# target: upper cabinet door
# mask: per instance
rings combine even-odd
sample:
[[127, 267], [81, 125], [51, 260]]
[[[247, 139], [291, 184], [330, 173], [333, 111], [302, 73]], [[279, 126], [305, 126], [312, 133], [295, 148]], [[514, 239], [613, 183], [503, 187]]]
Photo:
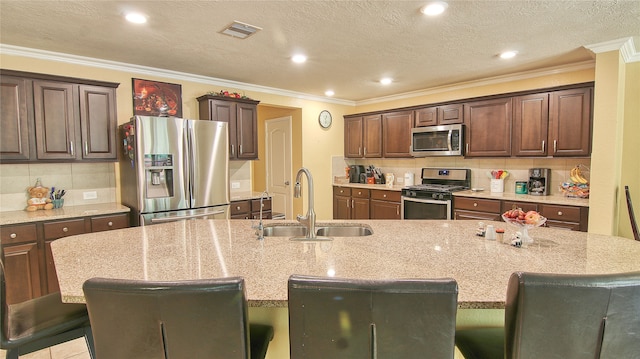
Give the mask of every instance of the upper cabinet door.
[[236, 112], [236, 131], [238, 148], [237, 149], [237, 159], [258, 159], [258, 142], [257, 135], [258, 131], [257, 126], [257, 109], [256, 105], [240, 103], [237, 103]]
[[388, 158], [404, 158], [411, 157], [410, 149], [411, 145], [411, 130], [414, 120], [413, 111], [403, 111], [401, 112], [387, 113], [382, 115], [383, 141], [383, 157]]
[[77, 151], [81, 151], [79, 140], [76, 136], [76, 130], [79, 126], [77, 85], [68, 83], [34, 80], [33, 84], [34, 96], [34, 110], [37, 150], [37, 158], [45, 160], [76, 159]]
[[30, 160], [30, 146], [31, 146], [29, 133], [30, 121], [27, 107], [28, 97], [30, 93], [30, 83], [26, 79], [17, 77], [5, 76], [0, 77], [0, 127], [3, 129], [0, 132], [0, 160]]
[[512, 155], [517, 156], [547, 156], [548, 144], [549, 93], [531, 94], [530, 95], [515, 97], [514, 102], [513, 134]]
[[415, 127], [433, 126], [438, 124], [437, 120], [438, 108], [436, 107], [428, 107], [420, 109], [414, 111], [415, 121]]
[[472, 157], [503, 157], [511, 155], [511, 133], [512, 111], [512, 101], [511, 97], [498, 99], [466, 103], [464, 113], [466, 132], [465, 137], [466, 145], [466, 151], [465, 156]]
[[80, 85], [79, 89], [80, 95], [80, 116], [82, 139], [82, 159], [116, 159], [116, 110], [115, 89], [95, 86], [84, 85]]
[[356, 117], [354, 118], [344, 118], [344, 153], [345, 157], [350, 158], [359, 158], [363, 157], [362, 153], [363, 139], [363, 117]]
[[438, 124], [442, 125], [449, 124], [462, 124], [464, 119], [463, 114], [463, 104], [452, 104], [450, 105], [438, 106]]
[[554, 156], [589, 156], [591, 152], [591, 117], [592, 95], [592, 88], [581, 88], [569, 90], [552, 92], [550, 100], [549, 133], [550, 148], [549, 154]]
[[369, 158], [378, 158], [382, 157], [382, 120], [381, 115], [372, 115], [363, 117], [363, 143], [364, 147], [363, 152], [364, 157]]

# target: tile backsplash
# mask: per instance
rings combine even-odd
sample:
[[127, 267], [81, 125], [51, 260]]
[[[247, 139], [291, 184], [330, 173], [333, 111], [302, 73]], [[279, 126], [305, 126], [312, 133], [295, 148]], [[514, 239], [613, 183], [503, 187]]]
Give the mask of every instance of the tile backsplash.
[[[68, 206], [101, 203], [116, 202], [115, 163], [52, 163], [40, 164], [0, 164], [0, 211], [24, 210], [28, 199], [27, 188], [34, 185], [39, 177], [43, 186], [47, 187], [66, 190], [64, 206]], [[91, 198], [95, 194], [95, 198], [84, 199], [86, 191]]]
[[420, 183], [421, 169], [425, 167], [452, 168], [471, 168], [472, 182], [472, 187], [483, 188], [488, 192], [490, 188], [490, 178], [489, 173], [493, 170], [507, 170], [509, 174], [504, 183], [504, 192], [515, 193], [515, 181], [528, 181], [528, 169], [533, 168], [551, 168], [551, 194], [560, 194], [559, 187], [561, 183], [568, 181], [570, 169], [579, 164], [590, 167], [590, 158], [498, 158], [466, 159], [462, 157], [433, 157], [398, 159], [347, 159], [341, 156], [333, 156], [332, 161], [332, 176], [345, 176], [345, 167], [349, 165], [373, 165], [380, 168], [383, 173], [394, 173], [397, 185], [403, 185], [398, 181], [404, 179], [404, 173], [409, 172], [414, 173], [414, 183]]

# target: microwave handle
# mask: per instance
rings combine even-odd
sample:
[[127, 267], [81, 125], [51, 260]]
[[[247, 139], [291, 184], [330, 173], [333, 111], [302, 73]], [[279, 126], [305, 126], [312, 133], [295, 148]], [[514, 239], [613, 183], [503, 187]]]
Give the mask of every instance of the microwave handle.
[[448, 151], [452, 151], [452, 134], [453, 130], [449, 130], [451, 131], [448, 131], [448, 136], [447, 141], [448, 147]]

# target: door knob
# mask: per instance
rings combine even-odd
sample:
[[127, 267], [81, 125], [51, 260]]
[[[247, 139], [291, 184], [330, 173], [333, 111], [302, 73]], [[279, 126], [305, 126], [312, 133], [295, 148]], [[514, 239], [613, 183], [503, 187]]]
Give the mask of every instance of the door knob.
[[288, 180], [284, 182], [284, 183], [287, 187], [290, 183]]

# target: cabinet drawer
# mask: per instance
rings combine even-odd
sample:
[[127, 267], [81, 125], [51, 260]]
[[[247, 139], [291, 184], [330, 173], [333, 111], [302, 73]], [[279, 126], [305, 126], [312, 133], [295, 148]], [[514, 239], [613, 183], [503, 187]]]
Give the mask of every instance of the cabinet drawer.
[[43, 223], [45, 240], [51, 240], [63, 237], [80, 234], [86, 233], [85, 228], [85, 223], [84, 219], [75, 219], [77, 220], [57, 221], [58, 222]]
[[231, 215], [243, 214], [252, 212], [251, 211], [251, 202], [249, 200], [243, 201], [231, 202], [230, 211], [231, 209]]
[[37, 237], [36, 226], [35, 224], [24, 224], [26, 225], [5, 226], [0, 228], [0, 234], [1, 242], [3, 245], [23, 242], [36, 241]]
[[537, 203], [526, 202], [506, 201], [502, 201], [501, 213], [503, 213], [515, 207], [516, 208], [521, 208], [524, 212], [533, 211], [539, 211]]
[[351, 188], [341, 187], [334, 187], [334, 195], [343, 196], [351, 196]]
[[454, 203], [455, 209], [463, 209], [482, 212], [501, 213], [501, 205], [500, 201], [485, 199], [470, 198], [458, 197], [454, 197]]
[[354, 188], [351, 192], [351, 196], [354, 198], [369, 198], [370, 194], [370, 190], [366, 189]]
[[107, 231], [107, 230], [120, 229], [129, 227], [129, 214], [120, 214], [118, 215], [112, 215], [99, 217], [95, 217], [91, 218], [91, 224], [92, 232]]
[[[259, 212], [260, 210], [260, 199], [253, 199], [251, 202], [251, 211], [254, 212]], [[271, 210], [271, 207], [272, 203], [271, 199], [266, 199], [262, 201], [263, 203], [263, 211]]]
[[401, 202], [401, 192], [397, 191], [375, 190], [371, 190], [371, 199], [396, 202]]
[[568, 222], [580, 222], [581, 218], [581, 214], [580, 207], [565, 206], [557, 205], [548, 205], [546, 204], [541, 206], [541, 214], [548, 219], [561, 221]]

